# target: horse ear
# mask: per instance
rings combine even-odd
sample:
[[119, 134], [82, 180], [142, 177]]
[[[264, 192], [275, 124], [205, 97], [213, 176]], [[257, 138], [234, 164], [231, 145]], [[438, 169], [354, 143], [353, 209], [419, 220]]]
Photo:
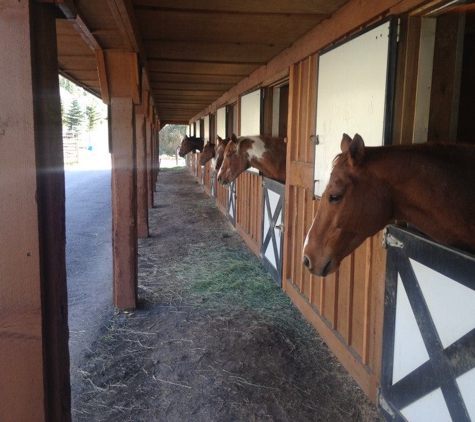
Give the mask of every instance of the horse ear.
[[365, 151], [364, 152], [365, 147], [364, 142], [362, 138], [359, 134], [355, 134], [355, 135], [349, 147], [348, 152], [349, 150], [350, 161], [352, 165], [356, 165], [360, 164], [363, 160]]
[[344, 133], [341, 142], [340, 147], [342, 152], [344, 152], [348, 151], [349, 146], [352, 140], [346, 133]]
[[231, 141], [235, 143], [237, 143], [237, 138], [235, 134], [233, 133], [231, 137]]
[[218, 141], [222, 141], [222, 139], [218, 134], [217, 139], [218, 137]]

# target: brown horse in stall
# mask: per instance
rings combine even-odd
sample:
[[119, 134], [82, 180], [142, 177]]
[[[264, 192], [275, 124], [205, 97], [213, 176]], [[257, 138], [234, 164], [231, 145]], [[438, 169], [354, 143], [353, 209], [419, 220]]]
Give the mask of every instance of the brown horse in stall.
[[210, 141], [208, 141], [208, 142], [204, 147], [202, 152], [200, 156], [199, 165], [203, 166], [209, 161], [215, 157], [216, 144], [215, 144]]
[[219, 171], [224, 159], [224, 153], [227, 145], [230, 141], [232, 139], [228, 138], [223, 139], [218, 136], [218, 141], [216, 146], [215, 155], [216, 159], [215, 166], [215, 171]]
[[286, 145], [285, 138], [263, 136], [241, 137], [237, 138], [233, 133], [231, 140], [225, 148], [224, 159], [218, 174], [218, 181], [224, 185], [228, 185], [247, 169], [251, 167], [255, 167], [265, 176], [276, 180], [285, 184], [286, 172]]
[[179, 156], [183, 158], [185, 155], [192, 151], [196, 152], [197, 149], [200, 153], [201, 152], [203, 151], [204, 141], [202, 138], [194, 137], [189, 137], [185, 135], [181, 143], [180, 148], [178, 152]]
[[374, 235], [393, 220], [405, 221], [439, 242], [473, 252], [475, 251], [475, 147], [468, 145], [442, 144], [430, 143], [406, 146], [365, 147], [363, 140], [358, 134], [352, 139], [344, 133], [341, 143], [342, 153], [335, 158], [333, 170], [327, 187], [322, 196], [316, 216], [305, 241], [303, 253], [303, 263], [313, 275], [325, 276], [337, 270], [342, 260], [353, 251], [367, 238]]
[[214, 144], [210, 141], [205, 145], [201, 154], [199, 162], [202, 167], [209, 161], [215, 157], [215, 165], [214, 170], [218, 171], [223, 161], [224, 157], [224, 151], [227, 145], [230, 140], [229, 138], [223, 139], [218, 136], [218, 140], [216, 144]]

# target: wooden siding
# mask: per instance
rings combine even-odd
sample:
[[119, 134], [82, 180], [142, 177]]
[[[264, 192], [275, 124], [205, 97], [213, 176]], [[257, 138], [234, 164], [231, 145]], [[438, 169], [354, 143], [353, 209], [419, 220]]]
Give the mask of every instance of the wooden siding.
[[196, 177], [196, 173], [197, 159], [196, 154], [190, 153], [186, 156], [188, 156], [189, 168], [192, 174]]
[[262, 177], [255, 173], [248, 172], [244, 172], [237, 178], [236, 185], [236, 228], [248, 245], [257, 256], [259, 256], [262, 240], [262, 202], [263, 198], [262, 185]]
[[316, 329], [369, 397], [375, 402], [381, 369], [381, 354], [382, 320], [384, 299], [385, 251], [382, 247], [381, 233], [368, 240], [349, 257], [342, 262], [341, 269], [336, 273], [324, 279], [312, 276], [302, 265], [302, 249], [306, 234], [311, 225], [319, 202], [313, 199], [313, 172], [314, 146], [310, 139], [311, 135], [315, 133], [315, 118], [317, 87], [317, 56], [315, 55], [291, 67], [290, 80], [287, 163], [289, 167], [286, 194], [284, 257], [283, 285], [290, 297]]
[[212, 161], [210, 161], [206, 163], [204, 167], [202, 167], [202, 171], [204, 171], [204, 187], [206, 192], [211, 196], [212, 192], [211, 191], [211, 171]]
[[221, 211], [225, 216], [227, 212], [228, 198], [229, 193], [228, 188], [225, 187], [216, 181], [218, 180], [216, 178], [215, 190], [216, 188], [216, 204]]

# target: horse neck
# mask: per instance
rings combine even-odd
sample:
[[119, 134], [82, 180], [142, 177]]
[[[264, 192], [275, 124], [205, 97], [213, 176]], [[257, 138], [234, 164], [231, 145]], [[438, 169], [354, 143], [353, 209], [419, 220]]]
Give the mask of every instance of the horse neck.
[[204, 140], [200, 138], [189, 138], [191, 143], [193, 145], [191, 149], [198, 149], [201, 153], [203, 150], [204, 144]]
[[285, 143], [283, 148], [279, 143], [280, 141], [259, 138], [264, 142], [266, 154], [261, 158], [256, 158], [248, 153], [248, 160], [249, 166], [254, 167], [264, 174], [264, 176], [284, 182], [286, 177], [286, 158]]
[[365, 158], [370, 176], [380, 180], [386, 187], [390, 193], [393, 209], [393, 219], [406, 221], [433, 237], [438, 238], [430, 233], [440, 229], [441, 236], [445, 236], [442, 232], [446, 226], [449, 232], [456, 229], [450, 225], [460, 224], [456, 221], [470, 221], [475, 213], [475, 195], [473, 188], [475, 181], [475, 171], [472, 164], [475, 160], [475, 148], [458, 150], [454, 148], [446, 149], [431, 145], [418, 145], [420, 146], [401, 147], [367, 148], [368, 152]]

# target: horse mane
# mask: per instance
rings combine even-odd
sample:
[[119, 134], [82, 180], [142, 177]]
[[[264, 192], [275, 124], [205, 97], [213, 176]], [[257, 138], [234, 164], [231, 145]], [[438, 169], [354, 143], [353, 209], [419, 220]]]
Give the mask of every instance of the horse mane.
[[[438, 143], [432, 142], [427, 142], [419, 144], [405, 144], [374, 146], [365, 146], [365, 156], [363, 160], [364, 161], [375, 156], [374, 154], [378, 154], [379, 157], [381, 153], [391, 153], [397, 151], [409, 151], [413, 154], [418, 153], [422, 153], [425, 155], [428, 153], [434, 157], [439, 157], [445, 160], [448, 158], [446, 154], [455, 151], [461, 147], [465, 147], [471, 152], [475, 150], [472, 145], [468, 144]], [[339, 153], [335, 156], [332, 162], [332, 169], [339, 163], [344, 164], [348, 162], [349, 156], [348, 151]]]

